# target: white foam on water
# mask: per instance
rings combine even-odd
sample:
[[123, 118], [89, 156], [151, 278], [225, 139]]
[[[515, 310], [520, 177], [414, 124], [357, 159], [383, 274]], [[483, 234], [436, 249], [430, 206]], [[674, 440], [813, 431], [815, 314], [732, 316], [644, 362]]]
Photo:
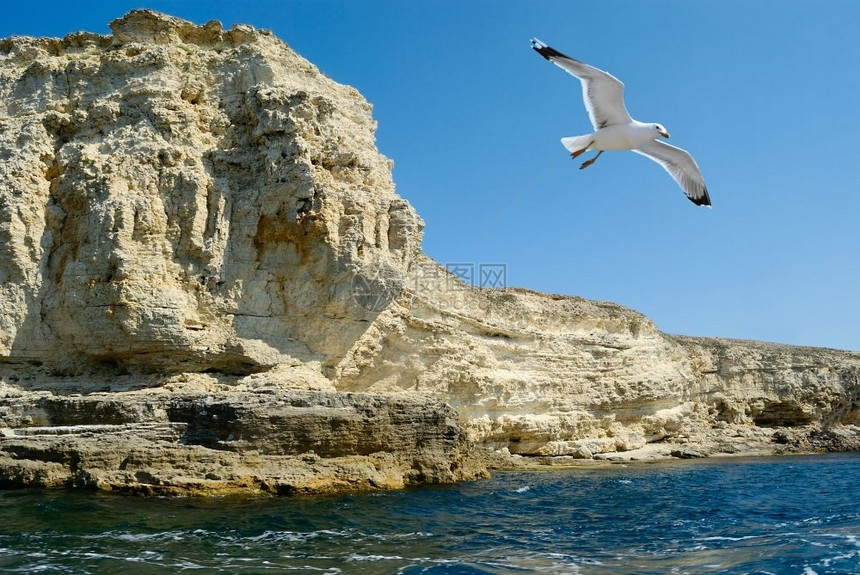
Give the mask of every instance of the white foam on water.
[[404, 558], [400, 556], [374, 555], [368, 555], [352, 554], [346, 558], [346, 561], [366, 562], [390, 561], [395, 560], [403, 560]]
[[724, 541], [735, 542], [747, 540], [751, 539], [755, 539], [759, 536], [755, 535], [751, 535], [747, 536], [740, 536], [736, 537], [728, 536], [715, 536], [701, 537], [696, 540], [704, 542]]
[[319, 530], [317, 531], [304, 532], [282, 531], [265, 531], [259, 535], [243, 537], [241, 539], [255, 543], [272, 541], [279, 542], [302, 542], [321, 537], [351, 537], [353, 533], [343, 530]]

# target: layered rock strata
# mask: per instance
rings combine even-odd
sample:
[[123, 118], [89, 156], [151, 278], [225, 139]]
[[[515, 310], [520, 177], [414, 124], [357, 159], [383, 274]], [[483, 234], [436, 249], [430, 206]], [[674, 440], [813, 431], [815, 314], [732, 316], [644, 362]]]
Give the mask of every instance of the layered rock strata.
[[246, 392], [223, 389], [214, 393], [189, 392], [167, 393], [99, 393], [63, 397], [48, 393], [19, 395], [0, 399], [0, 414], [5, 424], [0, 445], [0, 487], [41, 486], [75, 486], [138, 494], [222, 494], [234, 492], [284, 494], [396, 488], [412, 483], [440, 483], [475, 476], [463, 468], [467, 445], [453, 409], [437, 401], [420, 398], [397, 398], [321, 391], [309, 392], [275, 390]]
[[465, 283], [420, 253], [422, 220], [394, 190], [390, 162], [375, 148], [371, 108], [354, 89], [335, 83], [269, 33], [240, 25], [225, 31], [216, 21], [201, 26], [149, 11], [135, 11], [111, 24], [111, 36], [78, 33], [62, 38], [13, 38], [0, 41], [0, 485], [81, 485], [134, 493], [296, 492], [397, 487], [413, 482], [440, 482], [482, 476], [484, 465], [798, 452], [860, 448], [860, 353], [667, 335], [641, 314], [614, 304], [515, 289], [486, 289]]
[[516, 289], [491, 290], [468, 287], [429, 260], [419, 260], [400, 299], [386, 308], [334, 370], [338, 390], [394, 393], [407, 391], [441, 398], [458, 409], [471, 439], [481, 445], [521, 455], [618, 458], [621, 451], [633, 456], [667, 455], [685, 445], [699, 454], [765, 453], [860, 448], [860, 353], [733, 340], [664, 335], [646, 316], [614, 304]]

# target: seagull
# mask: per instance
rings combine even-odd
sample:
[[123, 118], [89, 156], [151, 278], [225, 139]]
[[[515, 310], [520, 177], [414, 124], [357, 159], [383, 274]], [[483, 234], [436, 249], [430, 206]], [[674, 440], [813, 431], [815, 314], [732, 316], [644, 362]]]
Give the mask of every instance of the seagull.
[[581, 164], [580, 169], [590, 167], [605, 150], [629, 150], [645, 156], [660, 164], [680, 186], [688, 198], [696, 205], [710, 207], [711, 201], [701, 173], [695, 161], [687, 151], [658, 140], [658, 138], [669, 138], [669, 134], [661, 124], [640, 122], [631, 118], [623, 101], [624, 84], [611, 74], [564, 55], [534, 37], [531, 41], [532, 48], [545, 58], [579, 79], [582, 85], [584, 103], [595, 131], [591, 134], [562, 138], [562, 143], [571, 153], [571, 158], [576, 158], [590, 149], [599, 152], [592, 158]]

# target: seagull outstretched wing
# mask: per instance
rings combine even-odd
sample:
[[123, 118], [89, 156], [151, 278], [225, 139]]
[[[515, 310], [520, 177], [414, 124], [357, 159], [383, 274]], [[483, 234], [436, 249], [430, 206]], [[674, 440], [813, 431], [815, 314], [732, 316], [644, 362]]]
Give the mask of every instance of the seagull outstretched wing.
[[565, 55], [550, 47], [534, 37], [531, 41], [533, 49], [545, 58], [579, 79], [582, 85], [584, 103], [593, 126], [596, 131], [610, 125], [630, 123], [632, 120], [626, 109], [623, 99], [624, 86], [622, 82], [610, 74]]
[[687, 151], [660, 141], [654, 140], [631, 150], [653, 160], [662, 166], [674, 179], [681, 187], [688, 198], [698, 206], [711, 206], [711, 201], [703, 177], [695, 161]]

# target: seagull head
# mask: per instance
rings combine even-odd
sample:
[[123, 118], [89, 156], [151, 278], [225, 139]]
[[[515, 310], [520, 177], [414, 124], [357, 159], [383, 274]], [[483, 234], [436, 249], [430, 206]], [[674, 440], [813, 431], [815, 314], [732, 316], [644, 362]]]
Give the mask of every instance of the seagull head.
[[669, 138], [669, 134], [667, 130], [660, 124], [653, 124], [653, 128], [656, 130], [659, 135], [665, 138]]

